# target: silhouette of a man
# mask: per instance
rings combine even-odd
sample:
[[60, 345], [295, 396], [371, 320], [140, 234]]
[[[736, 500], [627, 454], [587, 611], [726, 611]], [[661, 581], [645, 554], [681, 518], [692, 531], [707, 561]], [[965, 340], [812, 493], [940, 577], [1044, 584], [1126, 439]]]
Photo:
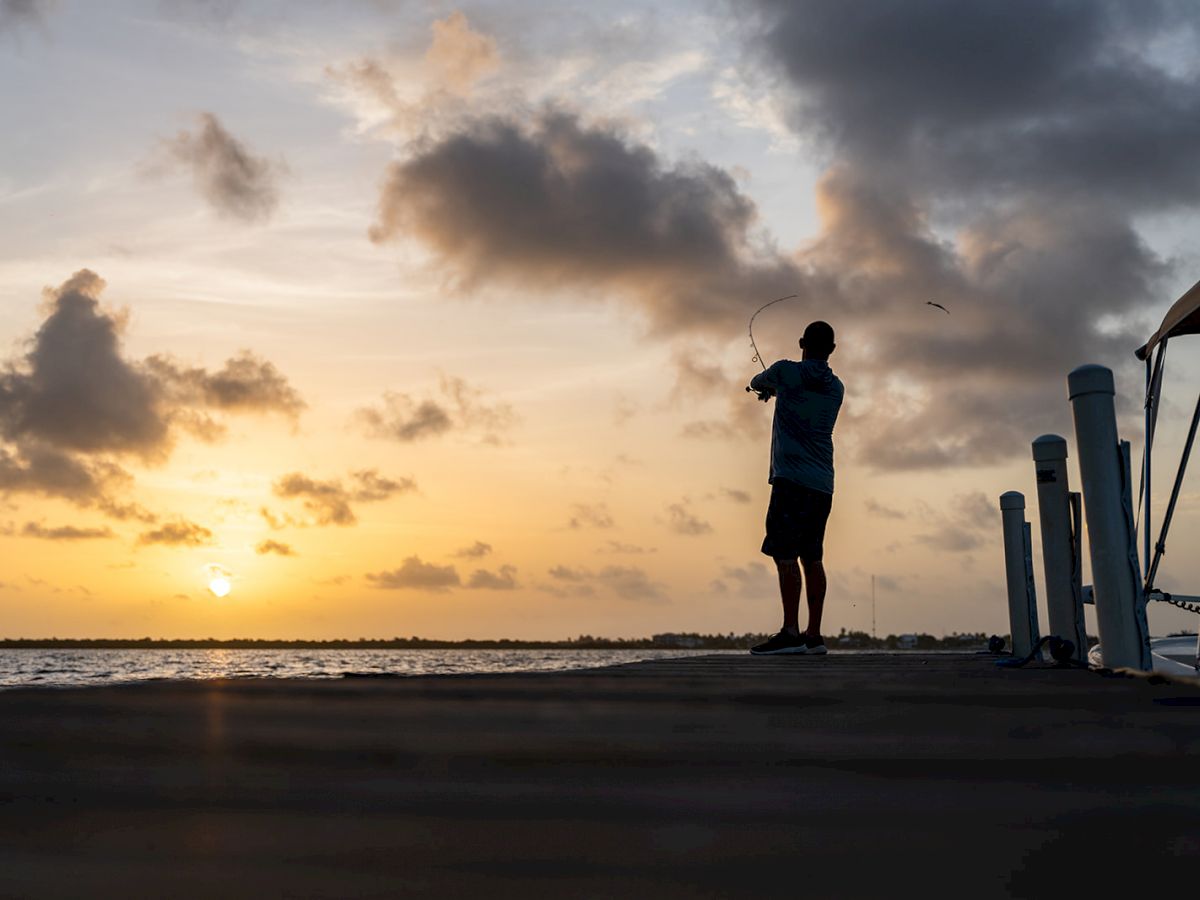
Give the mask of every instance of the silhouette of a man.
[[[754, 654], [823, 654], [827, 652], [820, 630], [826, 589], [826, 577], [823, 565], [823, 539], [832, 501], [834, 482], [832, 433], [844, 395], [843, 384], [830, 368], [827, 360], [836, 346], [832, 327], [822, 320], [808, 324], [800, 341], [802, 361], [780, 360], [752, 379], [750, 387], [763, 398], [775, 397], [770, 459], [771, 496], [766, 517], [766, 534], [761, 551], [774, 559], [777, 568], [783, 611], [783, 626], [778, 633], [749, 651]], [[807, 586], [808, 623], [805, 632], [799, 631], [798, 614], [802, 583], [801, 566]]]

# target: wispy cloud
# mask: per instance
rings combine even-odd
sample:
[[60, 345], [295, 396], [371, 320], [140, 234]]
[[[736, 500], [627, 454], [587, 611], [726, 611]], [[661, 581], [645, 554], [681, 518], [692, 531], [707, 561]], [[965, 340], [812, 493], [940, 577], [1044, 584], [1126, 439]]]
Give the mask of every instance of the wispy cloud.
[[440, 436], [453, 431], [476, 435], [485, 443], [500, 444], [517, 422], [517, 416], [509, 404], [487, 402], [484, 391], [455, 376], [442, 376], [436, 394], [418, 398], [402, 392], [386, 392], [380, 404], [359, 409], [355, 415], [370, 436], [408, 443]]
[[220, 216], [249, 223], [265, 221], [273, 214], [279, 203], [279, 181], [287, 166], [281, 161], [274, 161], [253, 154], [243, 143], [228, 132], [213, 113], [205, 112], [199, 114], [196, 131], [183, 130], [164, 144], [168, 157], [189, 170], [199, 193]]
[[471, 545], [463, 547], [456, 551], [453, 556], [457, 558], [476, 559], [484, 557], [491, 553], [493, 549], [491, 545], [482, 541], [476, 541]]
[[743, 566], [723, 566], [721, 572], [721, 576], [710, 583], [714, 593], [726, 594], [745, 599], [769, 599], [777, 593], [778, 588], [773, 575], [763, 563], [753, 562]]
[[273, 554], [285, 557], [296, 556], [294, 549], [288, 544], [271, 539], [267, 539], [258, 543], [255, 548], [255, 552], [259, 555], [264, 555]]
[[183, 519], [166, 523], [158, 528], [144, 532], [138, 536], [137, 544], [142, 546], [157, 545], [191, 547], [208, 545], [213, 542], [213, 533], [207, 528]]
[[[272, 485], [273, 494], [282, 499], [300, 499], [304, 508], [314, 517], [314, 524], [348, 526], [356, 524], [357, 518], [350, 504], [382, 501], [417, 490], [417, 483], [411, 478], [390, 479], [379, 475], [376, 470], [362, 470], [351, 473], [347, 483], [340, 479], [319, 480], [299, 472], [287, 473]], [[303, 525], [308, 523], [285, 516], [278, 516], [265, 508], [260, 511], [270, 526], [277, 529], [289, 524]]]
[[657, 552], [657, 548], [613, 540], [609, 540], [602, 549], [602, 552], [617, 554], [641, 555]]
[[146, 366], [176, 403], [209, 408], [224, 411], [278, 413], [294, 419], [308, 406], [296, 390], [270, 361], [260, 358], [247, 349], [227, 360], [221, 368], [213, 372], [197, 367], [185, 367], [166, 356], [154, 356], [146, 359]]
[[22, 27], [44, 27], [46, 14], [52, 5], [50, 0], [0, 0], [0, 33], [10, 30], [16, 30]]
[[643, 568], [635, 566], [608, 565], [597, 571], [584, 567], [573, 567], [560, 564], [550, 568], [547, 573], [558, 586], [553, 585], [547, 586], [551, 593], [566, 595], [586, 596], [594, 593], [594, 587], [599, 586], [626, 600], [649, 602], [661, 602], [665, 600], [664, 585], [653, 580]]
[[325, 66], [325, 71], [339, 103], [350, 108], [358, 120], [360, 131], [405, 141], [448, 127], [470, 111], [473, 102], [485, 102], [478, 93], [501, 69], [503, 62], [497, 40], [472, 25], [464, 13], [457, 11], [430, 24], [429, 43], [422, 59], [398, 58], [390, 53], [363, 56], [350, 61]]
[[663, 585], [652, 580], [645, 570], [632, 566], [606, 566], [594, 575], [595, 580], [609, 589], [622, 599], [647, 602], [661, 602], [666, 599], [663, 590]]
[[112, 538], [114, 534], [109, 527], [80, 527], [68, 525], [48, 527], [40, 523], [31, 521], [26, 523], [21, 531], [22, 536], [55, 541], [71, 541]]
[[902, 520], [908, 517], [904, 511], [891, 507], [879, 502], [874, 498], [868, 498], [865, 502], [865, 509], [871, 514], [883, 518], [897, 520]]
[[415, 589], [442, 592], [461, 585], [461, 579], [454, 565], [441, 566], [431, 563], [426, 563], [418, 556], [414, 555], [406, 558], [399, 568], [368, 574], [364, 577], [376, 588], [394, 590]]
[[668, 526], [674, 533], [690, 536], [697, 536], [710, 533], [714, 530], [708, 521], [699, 518], [690, 508], [690, 501], [684, 500], [667, 506], [668, 520]]
[[606, 504], [602, 503], [589, 504], [583, 503], [577, 503], [572, 505], [572, 513], [567, 526], [572, 529], [590, 528], [605, 529], [614, 527], [615, 522]]
[[516, 579], [517, 569], [511, 565], [502, 565], [497, 572], [481, 569], [477, 569], [473, 571], [467, 583], [467, 587], [473, 589], [500, 590], [512, 590], [518, 587]]
[[967, 552], [983, 546], [989, 539], [998, 535], [1000, 516], [998, 504], [991, 502], [981, 491], [955, 495], [947, 510], [936, 510], [925, 506], [921, 507], [920, 515], [926, 529], [915, 536], [916, 541], [942, 551], [951, 552]]
[[500, 56], [496, 41], [490, 36], [475, 30], [461, 11], [456, 11], [444, 19], [434, 21], [431, 27], [432, 40], [424, 59], [433, 72], [439, 85], [455, 94], [468, 95], [478, 81], [495, 72], [500, 67]]

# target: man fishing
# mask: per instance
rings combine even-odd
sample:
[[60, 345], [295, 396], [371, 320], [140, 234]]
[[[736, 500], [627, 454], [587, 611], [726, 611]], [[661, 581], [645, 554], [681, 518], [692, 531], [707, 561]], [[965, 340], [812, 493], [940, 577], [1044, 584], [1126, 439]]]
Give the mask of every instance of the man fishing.
[[[843, 384], [830, 368], [827, 360], [836, 346], [832, 327], [822, 320], [808, 324], [799, 343], [803, 353], [800, 361], [780, 360], [752, 379], [749, 387], [764, 400], [775, 397], [770, 458], [771, 495], [766, 518], [766, 534], [761, 551], [775, 560], [783, 609], [783, 626], [778, 633], [749, 651], [754, 655], [827, 653], [820, 629], [826, 590], [826, 576], [823, 565], [823, 539], [833, 497], [834, 481], [832, 433], [844, 395]], [[802, 582], [807, 581], [808, 623], [803, 633], [797, 621]]]

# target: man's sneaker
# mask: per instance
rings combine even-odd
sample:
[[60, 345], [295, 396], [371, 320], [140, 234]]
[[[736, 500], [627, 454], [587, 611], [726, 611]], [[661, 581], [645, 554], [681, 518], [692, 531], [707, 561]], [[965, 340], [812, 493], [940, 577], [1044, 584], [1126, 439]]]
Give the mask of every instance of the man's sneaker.
[[824, 655], [828, 653], [826, 646], [821, 636], [813, 637], [806, 635], [802, 635], [805, 643], [805, 653], [812, 655]]
[[754, 655], [804, 654], [809, 651], [803, 635], [795, 635], [783, 630], [766, 641], [751, 648], [749, 652]]

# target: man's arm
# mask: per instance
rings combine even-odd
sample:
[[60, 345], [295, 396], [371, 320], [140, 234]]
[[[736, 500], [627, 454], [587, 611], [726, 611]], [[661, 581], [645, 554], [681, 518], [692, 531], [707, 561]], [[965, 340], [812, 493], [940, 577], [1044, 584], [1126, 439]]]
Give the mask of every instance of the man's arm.
[[778, 362], [752, 378], [748, 389], [758, 394], [759, 398], [765, 401], [776, 394], [777, 386], [776, 375]]

